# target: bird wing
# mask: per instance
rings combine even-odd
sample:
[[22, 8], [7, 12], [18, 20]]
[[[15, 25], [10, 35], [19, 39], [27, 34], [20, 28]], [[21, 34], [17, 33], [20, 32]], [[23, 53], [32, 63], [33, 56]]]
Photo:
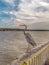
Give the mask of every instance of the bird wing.
[[28, 43], [29, 43], [33, 46], [37, 45], [36, 44], [34, 40], [30, 34], [28, 33], [26, 33], [25, 37]]

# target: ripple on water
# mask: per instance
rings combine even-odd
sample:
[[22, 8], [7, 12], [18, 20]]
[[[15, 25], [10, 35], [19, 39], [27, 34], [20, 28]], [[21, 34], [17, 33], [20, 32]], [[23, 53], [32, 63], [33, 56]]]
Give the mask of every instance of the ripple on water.
[[[28, 43], [27, 43], [23, 33], [21, 30], [21, 32], [19, 31], [4, 31], [6, 32], [0, 31], [0, 65], [6, 65], [11, 62], [17, 58], [19, 58], [21, 54], [23, 54], [26, 50]], [[30, 33], [37, 44], [38, 45], [44, 42], [45, 42], [49, 41], [49, 32], [45, 31], [41, 32], [43, 31], [35, 31], [31, 32], [28, 33]]]

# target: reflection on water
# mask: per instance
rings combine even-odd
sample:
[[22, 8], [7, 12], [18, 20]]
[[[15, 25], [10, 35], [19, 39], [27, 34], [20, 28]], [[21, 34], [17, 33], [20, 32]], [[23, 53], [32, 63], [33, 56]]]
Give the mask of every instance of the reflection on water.
[[[9, 63], [17, 58], [19, 58], [21, 54], [22, 54], [26, 51], [27, 45], [28, 45], [23, 33], [23, 31], [0, 31], [0, 65], [7, 65], [7, 63]], [[46, 42], [49, 41], [49, 31], [32, 31], [30, 32], [29, 30], [29, 34], [30, 33], [37, 44], [38, 45]]]

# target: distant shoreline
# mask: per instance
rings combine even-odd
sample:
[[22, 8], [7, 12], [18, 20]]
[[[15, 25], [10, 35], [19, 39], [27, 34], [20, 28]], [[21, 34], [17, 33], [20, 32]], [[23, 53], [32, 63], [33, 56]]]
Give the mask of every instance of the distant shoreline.
[[[0, 31], [24, 31], [24, 29], [20, 29], [10, 28], [0, 28]], [[33, 30], [29, 29], [25, 30], [28, 31], [49, 31], [49, 30], [43, 30], [41, 29], [42, 30], [38, 29], [37, 30], [35, 29]]]

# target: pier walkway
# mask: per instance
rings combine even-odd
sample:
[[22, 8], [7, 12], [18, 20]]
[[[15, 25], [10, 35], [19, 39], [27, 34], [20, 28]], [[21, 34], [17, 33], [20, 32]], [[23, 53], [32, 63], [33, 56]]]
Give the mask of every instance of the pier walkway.
[[31, 53], [27, 54], [28, 53], [23, 54], [20, 59], [19, 59], [15, 62], [16, 61], [11, 62], [11, 64], [9, 65], [44, 65], [47, 59], [49, 59], [49, 42], [42, 44], [36, 47], [31, 50]]

